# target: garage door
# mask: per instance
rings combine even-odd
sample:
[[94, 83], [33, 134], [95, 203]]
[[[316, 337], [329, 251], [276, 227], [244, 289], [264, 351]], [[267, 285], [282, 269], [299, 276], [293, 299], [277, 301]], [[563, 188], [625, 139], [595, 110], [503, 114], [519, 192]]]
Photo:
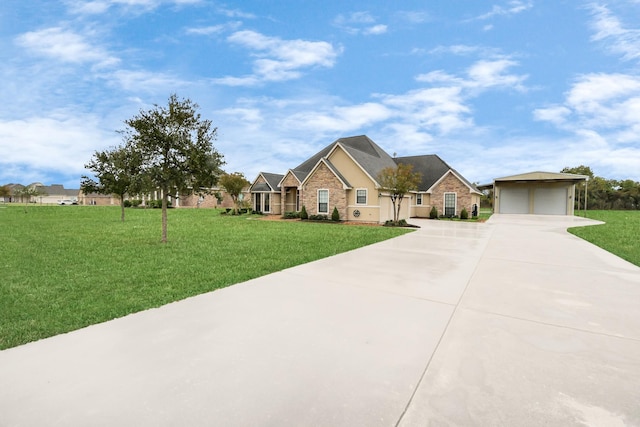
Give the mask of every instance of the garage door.
[[567, 188], [536, 188], [534, 192], [534, 214], [555, 215], [567, 215]]
[[500, 208], [500, 213], [507, 214], [529, 214], [529, 188], [505, 188], [500, 190], [499, 196], [500, 200], [499, 204]]

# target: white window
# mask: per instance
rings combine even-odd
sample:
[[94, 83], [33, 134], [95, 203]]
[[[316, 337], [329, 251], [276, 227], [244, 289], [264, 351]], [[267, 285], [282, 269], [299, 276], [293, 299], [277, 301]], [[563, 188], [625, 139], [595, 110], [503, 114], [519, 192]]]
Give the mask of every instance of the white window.
[[318, 214], [328, 214], [329, 210], [328, 201], [329, 203], [329, 190], [318, 190]]
[[419, 192], [416, 196], [416, 205], [421, 205], [423, 204], [422, 199], [423, 201], [423, 195], [420, 193]]
[[362, 205], [366, 205], [367, 203], [367, 189], [357, 189], [356, 192], [356, 204]]

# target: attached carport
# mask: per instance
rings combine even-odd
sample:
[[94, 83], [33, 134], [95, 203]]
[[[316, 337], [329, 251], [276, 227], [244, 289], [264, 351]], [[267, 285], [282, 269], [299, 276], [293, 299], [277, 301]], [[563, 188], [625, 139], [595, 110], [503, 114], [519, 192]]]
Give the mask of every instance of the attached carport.
[[[576, 184], [580, 182], [587, 182], [589, 177], [582, 175], [547, 172], [531, 172], [527, 173], [494, 179], [493, 187], [494, 191], [494, 212], [505, 214], [568, 215], [573, 215], [576, 195]], [[586, 197], [586, 184], [584, 193]]]

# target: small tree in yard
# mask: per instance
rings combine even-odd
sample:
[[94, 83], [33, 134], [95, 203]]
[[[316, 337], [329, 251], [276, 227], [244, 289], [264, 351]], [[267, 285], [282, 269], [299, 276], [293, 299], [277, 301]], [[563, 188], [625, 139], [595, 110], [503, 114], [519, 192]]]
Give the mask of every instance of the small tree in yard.
[[331, 220], [336, 222], [340, 221], [340, 217], [339, 212], [337, 209], [337, 207], [334, 207], [334, 209], [332, 212]]
[[5, 198], [10, 196], [11, 195], [11, 191], [9, 187], [6, 185], [2, 186], [0, 186], [0, 198], [4, 199], [3, 200], [3, 202]]
[[234, 205], [234, 214], [238, 212], [239, 206], [238, 202], [239, 196], [242, 192], [242, 190], [250, 184], [243, 174], [239, 172], [235, 172], [230, 174], [226, 173], [221, 176], [219, 181], [219, 185], [230, 195], [233, 201]]
[[141, 172], [143, 179], [150, 187], [162, 190], [162, 242], [167, 243], [167, 212], [168, 198], [173, 194], [189, 195], [195, 193], [209, 193], [211, 188], [215, 186], [222, 171], [220, 167], [224, 164], [223, 156], [214, 149], [212, 141], [216, 139], [217, 128], [211, 128], [211, 121], [202, 119], [197, 110], [199, 106], [188, 99], [180, 100], [175, 94], [170, 96], [167, 107], [156, 105], [148, 111], [141, 110], [139, 114], [124, 122], [129, 127], [123, 132], [126, 140], [141, 157]]
[[414, 166], [400, 163], [395, 167], [388, 167], [383, 169], [378, 176], [378, 181], [380, 189], [390, 193], [391, 199], [393, 205], [394, 223], [398, 223], [401, 206], [404, 195], [410, 191], [417, 189], [422, 177], [420, 173], [414, 173], [412, 170]]
[[31, 200], [32, 197], [36, 197], [42, 195], [46, 195], [46, 193], [40, 191], [34, 186], [26, 186], [15, 191], [16, 195], [20, 196], [25, 202], [24, 212], [26, 213], [28, 204]]
[[81, 181], [81, 188], [83, 193], [116, 194], [120, 200], [121, 212], [121, 221], [125, 222], [125, 206], [124, 197], [128, 194], [133, 194], [141, 190], [144, 186], [141, 180], [141, 158], [140, 153], [133, 149], [133, 147], [124, 145], [108, 150], [95, 152], [90, 162], [84, 166], [85, 168], [93, 171], [96, 179], [91, 178], [87, 176], [82, 176]]

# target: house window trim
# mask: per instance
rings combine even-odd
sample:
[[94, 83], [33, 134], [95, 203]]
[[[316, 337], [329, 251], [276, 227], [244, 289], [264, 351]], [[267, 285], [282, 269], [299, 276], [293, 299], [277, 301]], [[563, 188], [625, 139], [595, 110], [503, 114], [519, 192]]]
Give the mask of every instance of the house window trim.
[[[364, 206], [368, 204], [368, 189], [366, 188], [358, 188], [356, 189], [355, 198], [355, 204], [359, 206]], [[358, 202], [358, 192], [360, 191], [364, 191], [364, 203], [362, 203]]]
[[446, 203], [448, 194], [452, 194], [454, 197], [454, 210], [453, 214], [455, 217], [457, 210], [457, 204], [458, 200], [457, 196], [457, 192], [444, 192], [443, 197], [443, 214], [447, 215], [446, 214], [447, 203]]
[[[325, 188], [321, 189], [317, 189], [317, 204], [316, 209], [318, 214], [328, 214], [329, 212], [329, 198], [330, 192], [329, 194], [329, 189], [323, 189]], [[320, 211], [320, 193], [326, 191], [327, 198], [326, 199], [326, 203], [327, 207], [326, 206], [326, 211]]]

